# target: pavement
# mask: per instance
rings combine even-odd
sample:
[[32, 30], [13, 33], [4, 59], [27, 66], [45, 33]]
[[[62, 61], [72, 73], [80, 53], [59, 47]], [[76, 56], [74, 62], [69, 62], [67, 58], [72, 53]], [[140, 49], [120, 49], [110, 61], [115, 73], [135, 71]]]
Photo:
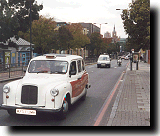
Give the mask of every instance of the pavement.
[[138, 70], [136, 70], [136, 63], [132, 63], [132, 72], [130, 69], [130, 64], [128, 65], [122, 81], [122, 83], [117, 91], [118, 91], [118, 93], [116, 97], [116, 99], [112, 108], [112, 110], [109, 119], [105, 125], [108, 126], [150, 126], [150, 64], [142, 62], [139, 62], [138, 65]]
[[[123, 79], [121, 82], [120, 86], [117, 90], [117, 94], [116, 99], [112, 108], [112, 110], [109, 118], [104, 124], [103, 122], [103, 126], [150, 126], [150, 64], [142, 62], [138, 62], [138, 70], [136, 70], [136, 63], [132, 63], [132, 72], [130, 69], [130, 63], [128, 63]], [[9, 79], [1, 80], [0, 82], [12, 80], [14, 80], [14, 78], [7, 78]], [[16, 79], [21, 78], [22, 78], [21, 74], [20, 76], [17, 75]], [[102, 126], [102, 123], [98, 124]]]
[[[10, 81], [19, 79], [23, 78], [24, 74], [25, 73], [22, 73], [21, 71], [15, 74], [10, 76], [10, 77], [9, 79], [8, 73], [0, 73], [1, 77], [0, 78], [0, 83]], [[1, 74], [2, 74], [2, 75], [1, 76]], [[5, 74], [6, 74], [6, 75], [5, 76]]]

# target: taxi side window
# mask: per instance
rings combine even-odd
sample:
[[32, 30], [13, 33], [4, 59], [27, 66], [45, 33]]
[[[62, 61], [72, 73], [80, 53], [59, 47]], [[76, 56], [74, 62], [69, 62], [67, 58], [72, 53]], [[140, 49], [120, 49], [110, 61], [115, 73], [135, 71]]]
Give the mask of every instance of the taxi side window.
[[78, 67], [78, 72], [79, 74], [82, 70], [81, 60], [79, 60], [77, 61]]
[[82, 69], [84, 72], [85, 68], [84, 59], [83, 61], [82, 59]]
[[74, 62], [71, 62], [70, 69], [69, 73], [70, 71], [70, 75], [76, 75], [77, 71], [76, 65], [76, 61], [72, 61]]

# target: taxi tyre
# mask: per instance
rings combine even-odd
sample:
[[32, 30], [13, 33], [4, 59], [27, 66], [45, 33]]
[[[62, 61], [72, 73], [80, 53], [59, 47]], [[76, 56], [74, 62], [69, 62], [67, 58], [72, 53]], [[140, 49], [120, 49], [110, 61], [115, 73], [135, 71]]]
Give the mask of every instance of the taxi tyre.
[[61, 119], [65, 119], [67, 115], [69, 107], [68, 101], [66, 100], [64, 100], [62, 106], [62, 107], [58, 114], [57, 115], [58, 118]]
[[81, 99], [83, 102], [86, 98], [87, 92], [87, 88], [85, 88], [85, 93], [81, 98]]

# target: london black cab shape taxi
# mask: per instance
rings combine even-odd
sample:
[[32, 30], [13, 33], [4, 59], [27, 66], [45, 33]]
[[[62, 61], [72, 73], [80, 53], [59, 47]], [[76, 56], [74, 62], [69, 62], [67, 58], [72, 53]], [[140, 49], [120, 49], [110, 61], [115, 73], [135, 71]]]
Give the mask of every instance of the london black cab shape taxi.
[[90, 86], [88, 82], [89, 76], [85, 68], [85, 64], [83, 58], [80, 56], [75, 55], [55, 54], [47, 54], [42, 56], [36, 57], [31, 60], [26, 71], [25, 75], [22, 79], [11, 82], [3, 86], [3, 103], [0, 108], [7, 110], [10, 115], [15, 115], [19, 114], [24, 115], [37, 115], [38, 112], [51, 112], [56, 113], [60, 117], [64, 118], [70, 106], [74, 103], [80, 98], [84, 100], [87, 94], [87, 90]]

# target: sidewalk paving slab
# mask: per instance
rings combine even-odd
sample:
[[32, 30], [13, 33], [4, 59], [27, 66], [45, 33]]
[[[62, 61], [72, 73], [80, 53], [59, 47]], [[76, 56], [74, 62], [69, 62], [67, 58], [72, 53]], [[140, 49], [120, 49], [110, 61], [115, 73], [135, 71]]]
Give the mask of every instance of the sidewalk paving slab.
[[132, 71], [130, 71], [130, 65], [128, 65], [126, 73], [124, 77], [123, 82], [121, 85], [117, 96], [111, 112], [110, 117], [107, 123], [106, 122], [106, 126], [150, 126], [150, 64], [145, 63], [143, 62], [139, 62], [138, 69], [137, 71], [136, 69], [136, 65], [132, 64]]

